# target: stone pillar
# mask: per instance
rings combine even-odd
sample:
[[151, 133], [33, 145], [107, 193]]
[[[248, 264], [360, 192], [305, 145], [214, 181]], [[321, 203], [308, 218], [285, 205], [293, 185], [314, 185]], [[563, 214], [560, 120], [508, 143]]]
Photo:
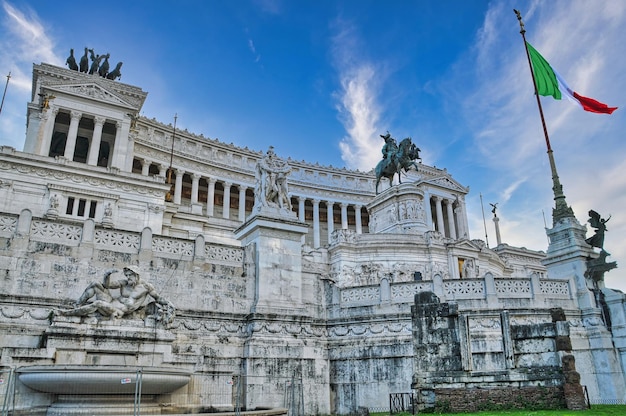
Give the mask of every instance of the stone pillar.
[[165, 178], [167, 173], [167, 169], [163, 164], [159, 164], [157, 165], [158, 169], [158, 176], [164, 178]]
[[454, 216], [453, 209], [452, 205], [453, 201], [449, 199], [445, 199], [446, 206], [448, 219], [449, 233], [450, 233], [449, 237], [455, 240], [456, 240], [457, 236], [455, 228]]
[[493, 220], [495, 227], [496, 237], [497, 245], [499, 246], [501, 243], [501, 238], [499, 224], [499, 219], [498, 217], [494, 215]]
[[201, 177], [201, 175], [197, 173], [193, 173], [191, 176], [192, 180], [191, 199], [191, 203], [193, 204], [197, 204], [198, 202], [198, 194], [199, 180]]
[[73, 160], [75, 149], [78, 131], [79, 122], [82, 116], [82, 113], [75, 111], [71, 111], [70, 115], [71, 117], [65, 148], [64, 157], [69, 160]]
[[239, 190], [239, 199], [238, 218], [240, 222], [244, 222], [246, 214], [245, 210], [246, 194], [247, 186], [240, 184], [239, 186], [238, 184]]
[[132, 153], [133, 149], [128, 147], [133, 143], [129, 143], [130, 137], [129, 138], [130, 120], [118, 120], [115, 122], [116, 128], [115, 140], [113, 150], [113, 155], [110, 166], [125, 171], [130, 171], [129, 165], [132, 167], [132, 160], [133, 156]]
[[[305, 222], [305, 204], [306, 198], [302, 197], [303, 196], [299, 196], [297, 197], [298, 201], [298, 217], [299, 221], [304, 222]], [[307, 236], [303, 235], [301, 241], [303, 246], [306, 242], [306, 237]]]
[[148, 176], [149, 174], [149, 170], [151, 162], [150, 161], [146, 159], [142, 159], [142, 170], [141, 174], [144, 176]]
[[207, 206], [207, 216], [211, 218], [214, 214], [214, 205], [215, 189], [215, 185], [216, 181], [215, 178], [209, 178], [208, 181], [208, 185]]
[[180, 169], [176, 169], [175, 171], [176, 173], [175, 186], [174, 203], [179, 205], [181, 204], [182, 188], [183, 175], [185, 174], [185, 171]]
[[304, 197], [298, 196], [298, 218], [301, 222], [305, 222], [305, 203], [306, 199]]
[[102, 132], [104, 123], [106, 121], [105, 117], [97, 116], [94, 119], [94, 129], [91, 142], [88, 153], [87, 164], [93, 166], [97, 166], [100, 148]]
[[355, 215], [356, 233], [358, 234], [362, 234], [362, 217], [361, 219], [362, 213], [362, 207], [361, 205], [357, 205], [356, 207], [355, 205]]
[[328, 238], [328, 242], [332, 241], [331, 240], [331, 234], [333, 233], [334, 229], [334, 221], [333, 210], [334, 202], [330, 201], [326, 201], [327, 211], [327, 218]]
[[456, 221], [457, 227], [457, 237], [460, 238], [468, 238], [467, 232], [464, 226], [464, 221], [462, 217], [463, 215], [463, 211], [459, 200], [457, 200], [457, 205], [454, 209], [454, 213]]
[[347, 210], [348, 204], [346, 203], [341, 203], [341, 221], [342, 223], [341, 228], [344, 229], [348, 229], [348, 217]]
[[438, 230], [444, 237], [445, 235], [445, 228], [443, 218], [442, 205], [442, 198], [437, 196], [433, 196], [435, 202], [436, 210], [436, 217]]
[[232, 183], [230, 182], [224, 182], [223, 187], [224, 187], [223, 204], [223, 218], [225, 219], [229, 219], [230, 217], [230, 195]]
[[320, 200], [315, 199], [311, 202], [313, 202], [313, 248], [320, 248], [320, 223], [319, 208]]
[[56, 121], [56, 117], [60, 109], [56, 107], [51, 107], [50, 109], [41, 114], [41, 116], [44, 122], [40, 129], [38, 140], [38, 144], [39, 146], [34, 153], [39, 154], [43, 156], [48, 156], [50, 151], [51, 141], [54, 130], [54, 125]]
[[202, 205], [198, 203], [198, 194], [199, 182], [201, 175], [197, 173], [193, 173], [192, 176], [191, 202], [191, 214], [202, 215]]
[[431, 196], [428, 192], [424, 192], [424, 202], [425, 200], [424, 206], [426, 218], [426, 225], [428, 230], [435, 230], [435, 229], [432, 217], [431, 200]]

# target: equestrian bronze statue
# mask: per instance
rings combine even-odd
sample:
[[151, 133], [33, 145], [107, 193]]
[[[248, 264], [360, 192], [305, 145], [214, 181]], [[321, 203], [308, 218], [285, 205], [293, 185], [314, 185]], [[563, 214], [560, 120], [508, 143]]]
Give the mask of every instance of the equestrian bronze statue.
[[403, 139], [398, 146], [388, 131], [386, 135], [379, 135], [385, 140], [385, 144], [382, 149], [383, 159], [377, 165], [375, 169], [376, 177], [376, 194], [378, 194], [378, 186], [382, 177], [388, 178], [390, 187], [393, 185], [393, 179], [396, 174], [398, 175], [399, 183], [401, 183], [401, 173], [403, 169], [406, 173], [412, 166], [418, 171], [418, 166], [415, 160], [421, 160], [419, 154], [420, 150], [412, 141], [410, 137]]

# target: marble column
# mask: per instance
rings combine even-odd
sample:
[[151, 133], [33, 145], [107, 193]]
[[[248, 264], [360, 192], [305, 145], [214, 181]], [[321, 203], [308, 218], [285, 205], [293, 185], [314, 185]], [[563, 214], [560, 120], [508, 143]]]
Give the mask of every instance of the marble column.
[[334, 229], [334, 217], [333, 212], [334, 202], [330, 201], [326, 201], [327, 211], [327, 219], [328, 237], [328, 241], [330, 244], [331, 238], [331, 234], [333, 233]]
[[356, 233], [358, 234], [362, 234], [362, 206], [360, 205], [356, 205], [355, 208], [355, 219]]
[[223, 186], [224, 190], [223, 201], [223, 218], [225, 219], [229, 219], [230, 217], [230, 195], [232, 183], [230, 182], [224, 182]]
[[246, 217], [245, 207], [247, 186], [240, 184], [239, 186], [238, 184], [239, 190], [239, 199], [238, 218], [240, 222], [244, 222]]
[[436, 213], [437, 229], [444, 237], [445, 235], [445, 229], [443, 217], [442, 204], [442, 198], [438, 196], [433, 196], [433, 198], [435, 202]]
[[75, 149], [78, 131], [79, 123], [83, 113], [76, 111], [71, 111], [70, 115], [71, 119], [68, 132], [64, 154], [64, 157], [69, 160], [73, 160]]
[[202, 205], [198, 203], [199, 186], [199, 182], [201, 175], [197, 173], [193, 173], [191, 176], [192, 180], [191, 199], [191, 214], [202, 215]]
[[298, 200], [298, 217], [301, 222], [305, 222], [305, 204], [306, 198], [298, 196], [297, 198]]
[[175, 186], [174, 203], [180, 205], [181, 203], [182, 188], [183, 176], [185, 173], [185, 171], [180, 169], [176, 169], [175, 171], [176, 173]]
[[215, 191], [215, 187], [216, 179], [214, 178], [209, 178], [208, 181], [208, 185], [207, 206], [207, 216], [210, 217], [214, 216], [214, 205]]
[[447, 213], [448, 220], [449, 232], [450, 233], [449, 237], [456, 240], [457, 236], [455, 228], [455, 225], [453, 209], [452, 205], [453, 201], [449, 199], [446, 199], [445, 201]]
[[432, 213], [431, 202], [431, 197], [430, 193], [426, 191], [424, 194], [424, 206], [426, 218], [426, 223], [428, 231], [429, 230], [435, 230], [435, 226], [434, 226]]
[[341, 203], [341, 228], [344, 229], [348, 229], [348, 216], [347, 212], [348, 204], [344, 203]]
[[89, 147], [87, 162], [88, 165], [97, 166], [100, 148], [103, 126], [106, 120], [106, 118], [97, 115], [94, 119], [94, 129], [90, 146]]
[[198, 195], [199, 181], [201, 177], [201, 175], [197, 173], [193, 173], [191, 176], [192, 180], [191, 199], [191, 203], [193, 204], [197, 204], [198, 202]]
[[141, 171], [142, 176], [148, 176], [149, 174], [149, 170], [151, 162], [150, 160], [146, 159], [142, 159], [142, 173]]
[[[60, 108], [51, 106], [48, 110], [40, 114], [41, 119], [44, 123], [41, 123], [39, 132], [38, 133], [37, 144], [34, 146], [40, 146], [33, 152], [44, 156], [48, 156], [50, 152], [51, 141], [54, 130], [55, 120]], [[25, 146], [24, 152], [28, 151]]]
[[313, 205], [313, 244], [314, 248], [320, 248], [320, 221], [319, 208], [320, 200], [315, 199], [312, 201]]

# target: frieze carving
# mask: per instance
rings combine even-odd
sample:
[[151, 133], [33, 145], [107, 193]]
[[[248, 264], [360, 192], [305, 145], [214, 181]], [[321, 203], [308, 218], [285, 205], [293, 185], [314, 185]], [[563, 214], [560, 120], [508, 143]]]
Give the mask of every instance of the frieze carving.
[[380, 286], [374, 286], [372, 287], [364, 287], [350, 288], [341, 290], [341, 303], [376, 302], [380, 301]]
[[517, 295], [522, 294], [530, 296], [532, 292], [530, 280], [526, 279], [518, 279], [509, 278], [505, 279], [498, 279], [494, 280], [496, 292], [499, 295]]
[[32, 220], [30, 234], [32, 240], [47, 242], [60, 240], [67, 243], [67, 242], [77, 244], [80, 242], [82, 234], [82, 227], [73, 225], [37, 220]]
[[205, 247], [205, 254], [208, 260], [220, 261], [230, 263], [234, 263], [238, 265], [241, 265], [244, 259], [244, 249], [240, 248], [234, 248], [216, 245], [206, 244]]
[[433, 291], [433, 282], [412, 282], [410, 283], [406, 283], [396, 284], [391, 286], [391, 296], [392, 300], [399, 300], [406, 299], [410, 301], [414, 299], [415, 294], [425, 291]]
[[493, 330], [497, 329], [500, 330], [502, 326], [501, 321], [499, 317], [485, 317], [479, 318], [471, 317], [468, 320], [468, 325], [469, 329], [473, 331], [486, 330]]
[[[122, 180], [118, 181], [107, 179], [94, 177], [53, 169], [26, 165], [2, 161], [0, 164], [0, 170], [12, 170], [21, 174], [28, 175], [34, 175], [48, 179], [53, 179], [63, 181], [70, 181], [74, 183], [82, 183], [87, 185], [93, 189], [103, 189], [122, 190], [140, 194], [158, 197], [162, 197], [164, 192], [160, 189], [147, 187], [144, 183], [140, 185], [130, 184]], [[97, 193], [98, 196], [103, 193]]]
[[115, 251], [124, 250], [122, 251], [138, 252], [140, 245], [140, 235], [134, 233], [119, 231], [96, 229], [95, 231], [94, 240], [95, 244], [103, 246], [108, 249], [115, 249]]
[[539, 288], [539, 292], [543, 294], [550, 295], [560, 295], [566, 297], [570, 297], [569, 285], [568, 281], [559, 281], [547, 279], [543, 280], [540, 280]]
[[333, 231], [331, 235], [331, 240], [330, 244], [333, 245], [343, 243], [349, 243], [351, 244], [356, 243], [357, 235], [356, 231], [348, 229], [338, 229]]
[[375, 323], [369, 323], [331, 327], [328, 331], [328, 338], [334, 338], [370, 335], [381, 336], [394, 335], [392, 336], [403, 335], [410, 335], [412, 332], [412, 324], [409, 322], [398, 322], [385, 324]]
[[8, 236], [13, 235], [17, 228], [18, 218], [14, 216], [4, 215], [0, 215], [0, 235], [6, 235]]
[[449, 178], [447, 177], [442, 177], [427, 181], [430, 184], [436, 185], [441, 187], [444, 188], [460, 192], [467, 192], [468, 190], [460, 186]]
[[484, 281], [482, 280], [448, 280], [443, 282], [443, 287], [445, 295], [450, 297], [467, 296], [471, 297], [476, 296], [484, 296], [485, 292]]
[[104, 102], [135, 108], [134, 105], [124, 101], [97, 85], [93, 84], [87, 84], [83, 85], [70, 85], [56, 86], [54, 90], [81, 96], [85, 96]]
[[22, 322], [26, 320], [31, 319], [35, 321], [48, 321], [50, 316], [50, 310], [46, 308], [34, 307], [5, 306], [0, 307], [0, 314], [3, 318], [12, 319], [18, 319]]
[[194, 256], [194, 243], [188, 241], [184, 241], [172, 238], [166, 237], [154, 236], [152, 240], [152, 248], [155, 252], [171, 254], [179, 256]]

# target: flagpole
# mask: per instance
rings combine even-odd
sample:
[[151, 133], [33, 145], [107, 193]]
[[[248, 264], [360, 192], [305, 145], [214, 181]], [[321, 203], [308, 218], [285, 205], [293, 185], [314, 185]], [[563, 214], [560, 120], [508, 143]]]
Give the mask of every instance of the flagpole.
[[1, 113], [5, 99], [6, 94], [9, 81], [11, 77], [11, 73], [10, 71], [6, 77], [7, 79], [5, 86], [4, 91], [1, 102], [0, 103], [0, 113]]
[[167, 184], [170, 185], [170, 190], [166, 194], [165, 198], [166, 202], [172, 202], [172, 199], [174, 191], [174, 187], [171, 182], [172, 176], [173, 162], [174, 144], [176, 132], [177, 112], [174, 117], [173, 133], [172, 138], [172, 142], [170, 158], [170, 163], [169, 168], [167, 172]]
[[547, 150], [552, 175], [555, 206], [553, 209], [553, 226], [561, 219], [574, 217], [573, 210], [567, 204], [561, 183], [559, 179], [547, 129], [540, 98], [537, 88], [535, 77], [529, 52], [525, 36], [526, 33], [522, 19], [521, 14], [518, 10], [514, 9], [516, 15], [520, 25], [520, 33], [522, 36], [533, 83], [536, 98], [542, 124]]

